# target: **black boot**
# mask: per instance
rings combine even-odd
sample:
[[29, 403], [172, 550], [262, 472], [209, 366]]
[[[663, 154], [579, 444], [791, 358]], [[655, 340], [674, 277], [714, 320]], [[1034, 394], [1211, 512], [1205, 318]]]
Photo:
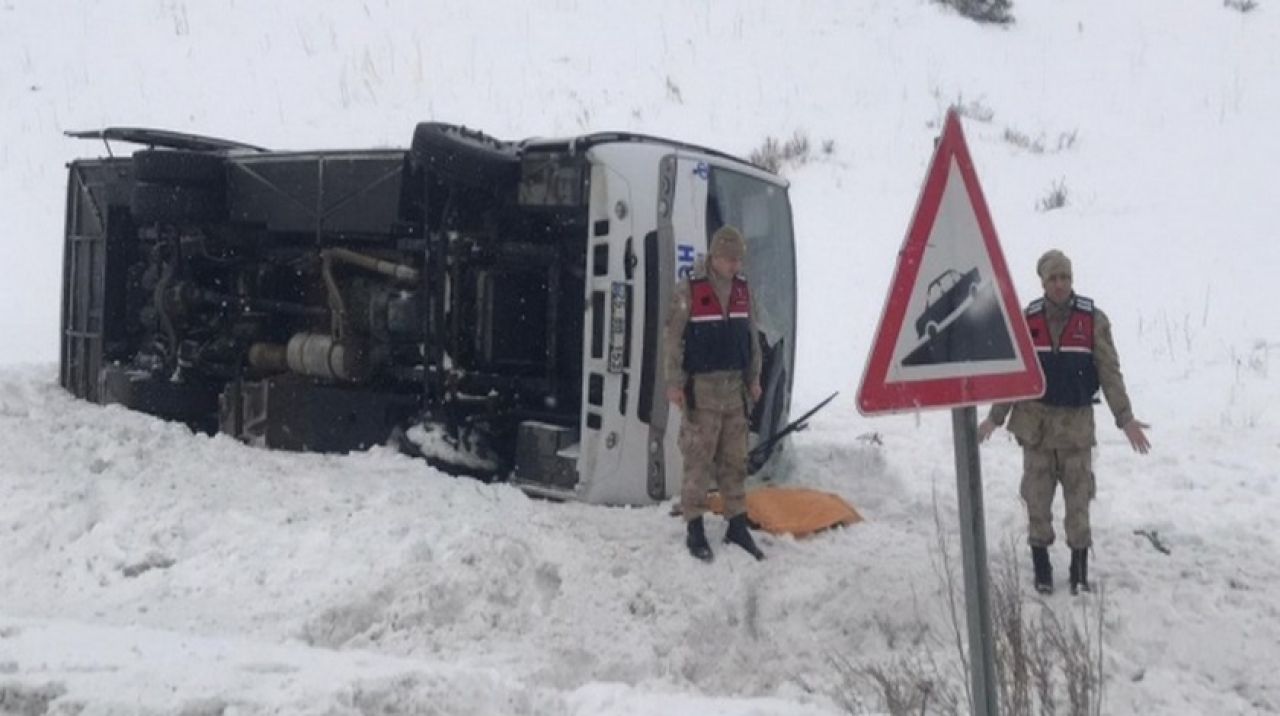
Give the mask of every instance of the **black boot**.
[[710, 562], [714, 557], [705, 535], [703, 518], [700, 516], [687, 522], [687, 531], [686, 544], [691, 555], [703, 561]]
[[764, 560], [764, 555], [754, 542], [748, 527], [746, 514], [742, 513], [730, 518], [728, 527], [725, 537], [725, 542], [731, 542], [738, 545], [758, 560]]
[[1091, 592], [1091, 587], [1088, 581], [1088, 549], [1073, 549], [1070, 566], [1070, 590], [1073, 595], [1081, 591], [1086, 592]]
[[1034, 582], [1036, 591], [1041, 594], [1052, 594], [1053, 590], [1052, 568], [1047, 547], [1031, 546], [1034, 574]]

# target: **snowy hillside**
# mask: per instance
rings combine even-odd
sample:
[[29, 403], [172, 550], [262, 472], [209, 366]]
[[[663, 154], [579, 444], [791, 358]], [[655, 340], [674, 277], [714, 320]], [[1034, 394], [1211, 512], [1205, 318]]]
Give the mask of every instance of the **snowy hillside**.
[[[1039, 295], [1034, 259], [1053, 246], [1074, 258], [1077, 288], [1109, 313], [1137, 416], [1153, 424], [1154, 453], [1138, 457], [1100, 411], [1093, 575], [1105, 588], [1089, 602], [1055, 594], [1046, 605], [1065, 620], [1104, 606], [1105, 713], [1280, 713], [1280, 610], [1280, 321], [1269, 292], [1280, 264], [1272, 165], [1280, 154], [1280, 8], [1266, 1], [1247, 13], [1215, 1], [1019, 1], [1009, 27], [980, 26], [926, 0], [747, 2], [339, 2], [0, 0], [0, 227], [0, 331], [0, 713], [841, 714], [839, 660], [872, 665], [932, 653], [955, 666], [938, 559], [935, 502], [954, 545], [956, 502], [949, 416], [945, 412], [867, 420], [853, 410], [854, 393], [943, 112], [956, 103], [1021, 300]], [[619, 128], [685, 139], [746, 156], [768, 137], [808, 136], [810, 161], [790, 167], [801, 284], [796, 406], [842, 390], [840, 398], [795, 440], [794, 482], [841, 493], [867, 521], [806, 540], [764, 537], [765, 563], [724, 549], [710, 566], [689, 559], [669, 507], [613, 509], [532, 500], [513, 488], [447, 477], [385, 448], [343, 457], [264, 452], [119, 409], [75, 402], [56, 385], [65, 162], [104, 149], [61, 132], [107, 126], [150, 126], [222, 136], [272, 148], [405, 146], [418, 120], [461, 122], [507, 139]], [[988, 538], [996, 563], [1025, 557], [1019, 450], [1003, 431], [983, 449]], [[1055, 188], [1066, 194], [1065, 207], [1043, 210]], [[1159, 535], [1164, 555], [1136, 530]]]

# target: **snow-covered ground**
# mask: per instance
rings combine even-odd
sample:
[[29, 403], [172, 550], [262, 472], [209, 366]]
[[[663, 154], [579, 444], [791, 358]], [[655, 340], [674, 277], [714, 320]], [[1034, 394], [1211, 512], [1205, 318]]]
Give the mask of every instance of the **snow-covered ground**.
[[[1215, 2], [1018, 2], [1011, 28], [980, 27], [927, 0], [776, 2], [316, 2], [302, 5], [243, 2], [0, 0], [0, 267], [0, 712], [43, 713], [839, 714], [836, 659], [883, 664], [949, 632], [935, 560], [934, 504], [952, 531], [956, 520], [950, 417], [944, 412], [867, 420], [852, 410], [854, 392], [943, 111], [953, 101], [966, 107], [966, 134], [1022, 300], [1038, 295], [1034, 258], [1056, 246], [1074, 258], [1077, 287], [1110, 314], [1137, 414], [1152, 423], [1153, 454], [1136, 456], [1100, 411], [1093, 572], [1105, 592], [1106, 713], [1280, 713], [1280, 559], [1280, 319], [1269, 291], [1280, 268], [1279, 216], [1271, 179], [1280, 150], [1280, 16], [1268, 1], [1247, 14]], [[465, 122], [506, 138], [620, 128], [677, 137], [746, 155], [767, 136], [808, 135], [812, 161], [790, 168], [802, 285], [797, 406], [841, 389], [842, 395], [795, 443], [795, 482], [841, 493], [867, 521], [805, 540], [764, 536], [765, 563], [723, 548], [711, 566], [688, 559], [668, 506], [625, 510], [536, 501], [509, 487], [447, 477], [385, 448], [343, 457], [264, 452], [122, 410], [76, 402], [55, 386], [65, 162], [102, 146], [63, 138], [62, 130], [133, 124], [220, 135], [275, 148], [404, 146], [417, 120]], [[1019, 450], [1002, 431], [983, 449], [988, 538], [997, 562], [1008, 542], [1023, 561]], [[1036, 210], [1055, 185], [1067, 190], [1064, 209]], [[1080, 602], [1062, 593], [1047, 602], [1066, 619]], [[1161, 554], [1135, 530], [1156, 531], [1171, 554]]]

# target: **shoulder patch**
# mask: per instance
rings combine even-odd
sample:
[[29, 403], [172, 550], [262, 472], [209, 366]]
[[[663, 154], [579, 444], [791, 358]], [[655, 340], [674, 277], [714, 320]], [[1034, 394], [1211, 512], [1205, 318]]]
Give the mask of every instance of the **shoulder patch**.
[[1027, 315], [1031, 315], [1044, 311], [1045, 299], [1043, 298], [1039, 298], [1032, 301], [1026, 308], [1024, 312]]
[[1076, 295], [1075, 298], [1075, 307], [1080, 310], [1087, 312], [1092, 312], [1094, 309], [1094, 304], [1093, 300], [1087, 297]]

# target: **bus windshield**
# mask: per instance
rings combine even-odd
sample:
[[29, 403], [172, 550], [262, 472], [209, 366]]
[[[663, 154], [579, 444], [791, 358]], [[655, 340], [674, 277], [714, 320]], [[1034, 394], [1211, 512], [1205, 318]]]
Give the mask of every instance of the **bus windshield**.
[[746, 274], [749, 278], [757, 312], [757, 323], [770, 348], [776, 348], [779, 341], [785, 338], [789, 354], [794, 348], [796, 294], [792, 218], [785, 188], [744, 174], [712, 166], [710, 170], [706, 217], [707, 244], [714, 232], [724, 225], [733, 225], [741, 230], [747, 242]]

